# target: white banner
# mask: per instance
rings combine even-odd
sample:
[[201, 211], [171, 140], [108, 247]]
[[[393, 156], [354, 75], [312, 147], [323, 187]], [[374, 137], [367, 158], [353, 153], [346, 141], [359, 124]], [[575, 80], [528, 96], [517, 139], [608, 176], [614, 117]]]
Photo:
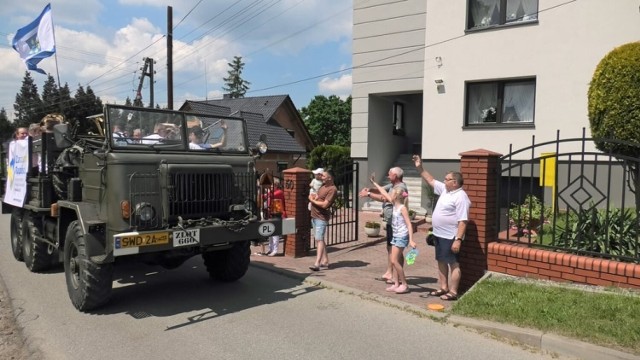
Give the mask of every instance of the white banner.
[[19, 207], [23, 206], [27, 190], [27, 174], [30, 164], [28, 146], [28, 140], [13, 140], [9, 146], [8, 158], [7, 175], [4, 202], [11, 205]]

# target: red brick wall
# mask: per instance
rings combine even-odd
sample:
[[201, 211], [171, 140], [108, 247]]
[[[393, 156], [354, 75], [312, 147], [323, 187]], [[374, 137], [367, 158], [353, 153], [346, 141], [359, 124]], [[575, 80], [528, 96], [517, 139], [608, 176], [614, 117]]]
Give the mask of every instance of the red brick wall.
[[463, 291], [469, 288], [488, 270], [523, 277], [529, 277], [564, 282], [571, 282], [603, 286], [612, 286], [632, 288], [640, 288], [640, 265], [524, 247], [520, 245], [496, 242], [498, 236], [495, 226], [497, 222], [497, 160], [502, 155], [482, 149], [461, 153], [461, 170], [464, 180], [464, 188], [472, 203], [466, 237], [461, 249], [460, 262], [462, 277], [460, 286]]
[[516, 276], [527, 277], [564, 282], [572, 282], [602, 286], [613, 286], [631, 288], [640, 288], [640, 265], [577, 255], [554, 252], [546, 250], [527, 248], [516, 245], [494, 242], [489, 244], [487, 262], [489, 271], [504, 273]]
[[308, 210], [308, 201], [309, 183], [311, 176], [311, 171], [303, 168], [291, 168], [283, 171], [284, 182], [283, 184], [287, 214], [288, 217], [295, 218], [296, 233], [285, 236], [284, 252], [285, 256], [296, 257], [302, 257], [307, 255], [309, 240], [311, 232], [311, 222], [310, 213]]

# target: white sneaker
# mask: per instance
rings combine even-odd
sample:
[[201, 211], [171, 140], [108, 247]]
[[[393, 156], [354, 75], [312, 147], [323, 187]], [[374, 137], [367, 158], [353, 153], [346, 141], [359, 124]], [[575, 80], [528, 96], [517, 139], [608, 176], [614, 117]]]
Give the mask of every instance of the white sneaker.
[[272, 257], [276, 255], [277, 255], [277, 250], [275, 250], [271, 252], [267, 255], [271, 257]]

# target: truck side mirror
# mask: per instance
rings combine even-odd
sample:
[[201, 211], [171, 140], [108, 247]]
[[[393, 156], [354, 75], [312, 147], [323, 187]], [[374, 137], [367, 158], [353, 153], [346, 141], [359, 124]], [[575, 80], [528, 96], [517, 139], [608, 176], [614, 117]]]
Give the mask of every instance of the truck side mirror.
[[64, 124], [58, 124], [54, 126], [53, 130], [55, 143], [58, 148], [65, 148], [70, 146], [74, 144], [74, 143], [69, 136], [69, 132], [70, 133], [68, 124], [62, 123]]

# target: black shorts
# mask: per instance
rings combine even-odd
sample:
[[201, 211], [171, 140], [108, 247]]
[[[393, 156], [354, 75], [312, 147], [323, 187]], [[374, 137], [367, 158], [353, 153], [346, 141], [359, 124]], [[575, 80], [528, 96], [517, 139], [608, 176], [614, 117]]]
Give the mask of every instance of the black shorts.
[[390, 247], [392, 246], [393, 234], [392, 226], [391, 224], [391, 220], [390, 220], [386, 222], [386, 236], [387, 246]]
[[453, 253], [451, 249], [453, 243], [455, 239], [448, 239], [435, 236], [435, 257], [438, 262], [443, 262], [449, 264], [458, 263], [458, 254]]

